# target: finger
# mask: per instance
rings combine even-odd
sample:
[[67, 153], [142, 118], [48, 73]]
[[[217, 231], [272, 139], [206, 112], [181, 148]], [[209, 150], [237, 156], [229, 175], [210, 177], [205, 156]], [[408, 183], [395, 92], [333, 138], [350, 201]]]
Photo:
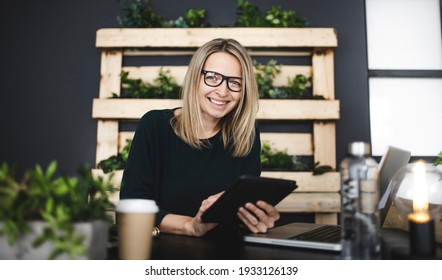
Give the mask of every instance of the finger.
[[246, 217], [241, 214], [243, 213], [238, 212], [238, 216], [239, 218], [249, 230], [250, 231], [254, 233], [266, 233], [268, 229], [268, 227], [262, 222], [258, 221], [258, 223], [254, 225], [255, 224], [251, 224], [251, 223]]
[[247, 203], [246, 205], [247, 209], [248, 210], [259, 220], [257, 221], [262, 223], [267, 227], [273, 227], [274, 225], [274, 221], [273, 217], [269, 216], [265, 211], [251, 203]]
[[[240, 206], [239, 211], [244, 217], [251, 225], [257, 225], [259, 221], [259, 219], [248, 210], [245, 208]], [[247, 207], [247, 204], [246, 205]]]
[[240, 212], [238, 212], [237, 215], [238, 217], [248, 229], [250, 232], [255, 233], [259, 233], [258, 228], [251, 224], [249, 220]]
[[263, 201], [258, 201], [257, 204], [257, 206], [264, 210], [267, 214], [268, 216], [272, 217], [275, 221], [280, 219], [280, 215], [278, 211], [274, 206], [270, 204]]
[[224, 192], [224, 191], [217, 194], [210, 196], [206, 199], [202, 201], [199, 211], [205, 212], [215, 201], [219, 199], [219, 198]]
[[[247, 209], [250, 211], [258, 218], [259, 222], [264, 223], [265, 227], [270, 228], [274, 227], [275, 221], [280, 218], [279, 217], [279, 212], [271, 205], [262, 201], [258, 201], [257, 205], [265, 207], [264, 211], [263, 209], [254, 205], [250, 203], [246, 204]], [[267, 213], [266, 209], [270, 212], [272, 214]]]

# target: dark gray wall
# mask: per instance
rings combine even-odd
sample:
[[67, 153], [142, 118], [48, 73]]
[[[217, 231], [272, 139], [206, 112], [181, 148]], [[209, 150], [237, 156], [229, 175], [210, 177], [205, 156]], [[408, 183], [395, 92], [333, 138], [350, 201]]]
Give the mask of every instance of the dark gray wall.
[[[1, 40], [0, 143], [0, 161], [18, 165], [19, 172], [38, 163], [45, 166], [55, 158], [59, 163], [60, 169], [72, 174], [80, 163], [94, 164], [96, 141], [96, 121], [92, 119], [92, 99], [98, 97], [100, 62], [99, 52], [95, 47], [96, 29], [119, 27], [116, 17], [122, 14], [121, 6], [116, 0], [28, 1], [9, 1], [0, 9]], [[337, 124], [337, 162], [343, 158], [345, 143], [355, 140], [369, 141], [369, 120], [364, 0], [311, 0], [307, 1], [297, 0], [250, 0], [264, 12], [274, 5], [279, 5], [307, 18], [312, 27], [332, 27], [337, 29], [339, 46], [335, 54], [335, 84], [336, 98], [341, 101], [341, 118]], [[233, 24], [235, 17], [236, 0], [214, 1], [189, 0], [185, 1], [151, 0], [152, 7], [160, 14], [172, 20], [182, 15], [190, 8], [206, 8], [209, 22], [213, 25]]]

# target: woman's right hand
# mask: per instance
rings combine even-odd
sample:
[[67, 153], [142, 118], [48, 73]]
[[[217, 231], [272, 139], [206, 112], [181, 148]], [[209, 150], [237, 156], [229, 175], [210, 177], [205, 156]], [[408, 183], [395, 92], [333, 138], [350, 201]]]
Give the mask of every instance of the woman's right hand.
[[213, 195], [202, 201], [201, 205], [195, 217], [191, 217], [187, 216], [172, 214], [167, 214], [159, 225], [161, 232], [177, 234], [199, 237], [202, 236], [212, 229], [218, 225], [217, 223], [202, 223], [201, 218], [202, 214], [221, 196], [223, 192]]
[[194, 217], [190, 220], [186, 226], [187, 230], [190, 234], [190, 235], [199, 237], [202, 236], [212, 229], [218, 225], [217, 223], [202, 223], [201, 218], [202, 214], [225, 192], [220, 192], [220, 193], [213, 195], [202, 201], [201, 205], [198, 212], [195, 217]]

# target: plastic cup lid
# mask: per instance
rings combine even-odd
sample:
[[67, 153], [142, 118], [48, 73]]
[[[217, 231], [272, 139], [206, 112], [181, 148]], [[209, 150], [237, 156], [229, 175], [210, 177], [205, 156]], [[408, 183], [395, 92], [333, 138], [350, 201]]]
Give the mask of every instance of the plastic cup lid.
[[159, 209], [154, 200], [142, 199], [121, 199], [118, 204], [115, 210], [118, 212], [139, 213], [154, 213], [158, 212]]

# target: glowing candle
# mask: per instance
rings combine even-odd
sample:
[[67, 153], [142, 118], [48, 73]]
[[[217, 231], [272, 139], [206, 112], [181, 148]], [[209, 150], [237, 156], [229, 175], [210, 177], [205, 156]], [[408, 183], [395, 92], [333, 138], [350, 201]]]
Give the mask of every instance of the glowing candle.
[[428, 187], [427, 185], [425, 165], [423, 162], [417, 162], [415, 165], [413, 170], [414, 174], [413, 197], [413, 212], [408, 215], [410, 236], [410, 251], [412, 256], [423, 257], [431, 257], [435, 256], [435, 239], [434, 222], [431, 218], [428, 208]]
[[428, 211], [428, 197], [427, 182], [425, 172], [425, 165], [421, 160], [414, 165], [413, 172], [414, 172], [413, 199], [413, 212], [409, 214], [409, 220], [418, 223], [425, 223], [430, 221], [431, 219], [430, 215]]

